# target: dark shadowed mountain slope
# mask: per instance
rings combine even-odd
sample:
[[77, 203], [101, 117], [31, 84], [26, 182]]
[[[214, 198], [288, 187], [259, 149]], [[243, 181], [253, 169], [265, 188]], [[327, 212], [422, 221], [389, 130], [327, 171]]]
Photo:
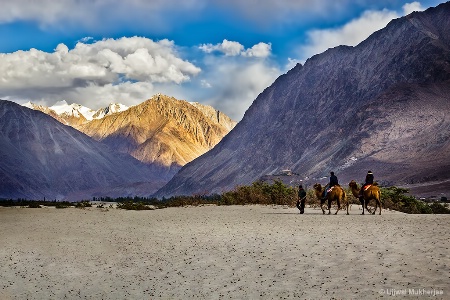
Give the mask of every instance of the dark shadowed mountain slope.
[[340, 46], [308, 59], [304, 66], [300, 64], [278, 79], [258, 96], [241, 121], [215, 148], [187, 165], [163, 188], [156, 194], [161, 197], [178, 194], [211, 193], [232, 189], [239, 184], [248, 184], [266, 174], [271, 174], [283, 168], [289, 168], [313, 181], [328, 174], [334, 169], [343, 184], [352, 179], [362, 181], [368, 169], [375, 172], [376, 179], [384, 183], [400, 184], [436, 181], [450, 178], [450, 138], [450, 107], [450, 2], [420, 13], [416, 12], [402, 18], [391, 21], [386, 28], [374, 33], [365, 41], [354, 47]]
[[110, 187], [123, 186], [128, 184], [132, 185], [141, 182], [148, 182], [147, 193], [154, 192], [158, 187], [157, 183], [160, 179], [156, 175], [158, 170], [150, 168], [128, 155], [116, 152], [71, 127], [62, 124], [53, 118], [41, 112], [26, 108], [12, 102], [0, 100], [0, 198], [57, 199], [61, 199], [72, 193], [90, 189], [91, 193], [86, 195], [108, 195], [112, 196], [125, 195], [118, 191], [113, 195], [108, 193]]

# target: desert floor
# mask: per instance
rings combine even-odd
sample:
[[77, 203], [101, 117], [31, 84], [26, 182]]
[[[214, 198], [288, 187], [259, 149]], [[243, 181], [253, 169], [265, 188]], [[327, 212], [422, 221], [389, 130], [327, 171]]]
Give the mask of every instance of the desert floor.
[[450, 217], [445, 215], [408, 215], [396, 212], [383, 211], [382, 215], [360, 215], [361, 211], [354, 205], [350, 215], [324, 215], [317, 209], [307, 208], [305, 215], [300, 215], [297, 209], [277, 206], [212, 206], [171, 208], [149, 211], [128, 211], [113, 209], [0, 208], [0, 299], [259, 299], [372, 299], [392, 297], [418, 299], [450, 299]]

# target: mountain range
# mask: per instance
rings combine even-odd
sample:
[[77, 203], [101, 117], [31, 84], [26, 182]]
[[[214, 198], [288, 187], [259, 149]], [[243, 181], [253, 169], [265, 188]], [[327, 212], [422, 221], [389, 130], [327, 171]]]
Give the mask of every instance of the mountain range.
[[182, 166], [211, 149], [236, 125], [235, 121], [213, 107], [194, 102], [189, 102], [164, 95], [158, 94], [140, 104], [130, 107], [117, 103], [113, 103], [96, 111], [79, 104], [69, 104], [63, 100], [49, 107], [27, 102], [24, 106], [41, 111], [53, 117], [62, 123], [73, 127], [93, 138], [123, 153], [127, 153], [144, 163], [161, 166], [166, 176], [173, 176]]
[[237, 124], [222, 113], [209, 106], [188, 102], [159, 94], [138, 105], [130, 107], [115, 103], [98, 110], [93, 110], [78, 104], [69, 104], [65, 101], [61, 101], [49, 107], [28, 102], [21, 106], [8, 101], [0, 100], [0, 134], [2, 148], [0, 152], [2, 159], [0, 163], [0, 198], [56, 199], [77, 200], [95, 197], [148, 196], [164, 185], [183, 165], [212, 148]]
[[105, 116], [77, 126], [79, 130], [99, 141], [112, 147], [121, 152], [126, 153], [147, 164], [154, 164], [167, 168], [170, 175], [174, 175], [182, 166], [211, 149], [237, 124], [223, 113], [209, 106], [202, 105], [198, 103], [191, 103], [164, 95], [158, 94], [138, 105], [131, 107], [125, 111]]
[[437, 194], [448, 191], [450, 179], [450, 60], [450, 3], [445, 3], [422, 12], [414, 12], [404, 17], [393, 20], [383, 29], [376, 32], [355, 47], [341, 46], [330, 49], [307, 60], [304, 65], [299, 64], [287, 73], [281, 76], [258, 96], [236, 127], [212, 150], [184, 166], [155, 196], [164, 196], [219, 193], [243, 184], [249, 184], [265, 175], [276, 173], [283, 169], [290, 169], [304, 178], [303, 183], [308, 186], [317, 181], [325, 182], [330, 171], [334, 171], [343, 185], [353, 179], [362, 182], [368, 170], [372, 170], [377, 181], [385, 185], [420, 186], [433, 186], [429, 192]]
[[[52, 117], [39, 111], [32, 110], [9, 101], [0, 100], [0, 149], [0, 198], [53, 199], [67, 199], [72, 194], [78, 194], [82, 191], [90, 191], [90, 195], [104, 196], [105, 195], [118, 196], [122, 193], [111, 194], [111, 188], [118, 186], [128, 186], [145, 185], [146, 195], [158, 188], [168, 179], [158, 175], [161, 171], [154, 166], [148, 166], [126, 154], [118, 153], [106, 145], [96, 141], [75, 129], [61, 123]], [[135, 191], [131, 191], [133, 196]]]
[[355, 47], [339, 46], [312, 57], [280, 77], [258, 96], [237, 125], [225, 115], [211, 107], [159, 94], [131, 108], [116, 103], [99, 110], [92, 110], [81, 105], [61, 102], [49, 107], [27, 103], [28, 108], [5, 100], [0, 100], [0, 198], [59, 199], [78, 200], [101, 196], [164, 196], [220, 193], [289, 169], [298, 176], [307, 188], [316, 182], [325, 182], [330, 171], [334, 171], [343, 185], [352, 180], [362, 181], [368, 170], [372, 170], [380, 184], [410, 187], [412, 191], [437, 195], [448, 192], [450, 185], [450, 3], [396, 19]]

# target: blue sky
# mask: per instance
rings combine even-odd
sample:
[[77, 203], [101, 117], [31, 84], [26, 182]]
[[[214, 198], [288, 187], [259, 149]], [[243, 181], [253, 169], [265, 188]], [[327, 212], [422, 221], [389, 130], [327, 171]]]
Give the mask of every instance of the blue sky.
[[331, 47], [342, 45], [356, 45], [375, 31], [381, 29], [392, 19], [437, 5], [443, 1], [357, 0], [317, 0], [313, 1], [297, 0], [129, 0], [1, 0], [0, 25], [0, 98], [23, 103], [29, 101], [50, 106], [63, 99], [70, 103], [78, 103], [96, 109], [118, 101], [129, 106], [137, 104], [157, 93], [163, 93], [177, 98], [211, 105], [237, 120], [241, 119], [245, 111], [256, 97], [279, 76], [300, 62]]

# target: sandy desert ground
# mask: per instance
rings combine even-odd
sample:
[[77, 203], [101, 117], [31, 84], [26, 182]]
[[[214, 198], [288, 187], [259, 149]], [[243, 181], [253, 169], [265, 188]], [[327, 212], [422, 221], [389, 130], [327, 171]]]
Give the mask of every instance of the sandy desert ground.
[[413, 215], [384, 211], [382, 215], [362, 215], [355, 205], [350, 215], [322, 215], [318, 209], [307, 208], [304, 215], [298, 214], [298, 209], [275, 206], [203, 206], [144, 211], [104, 210], [97, 208], [80, 209], [30, 208], [0, 208], [0, 299], [293, 299], [376, 299], [381, 298], [450, 299], [450, 217], [443, 215]]

